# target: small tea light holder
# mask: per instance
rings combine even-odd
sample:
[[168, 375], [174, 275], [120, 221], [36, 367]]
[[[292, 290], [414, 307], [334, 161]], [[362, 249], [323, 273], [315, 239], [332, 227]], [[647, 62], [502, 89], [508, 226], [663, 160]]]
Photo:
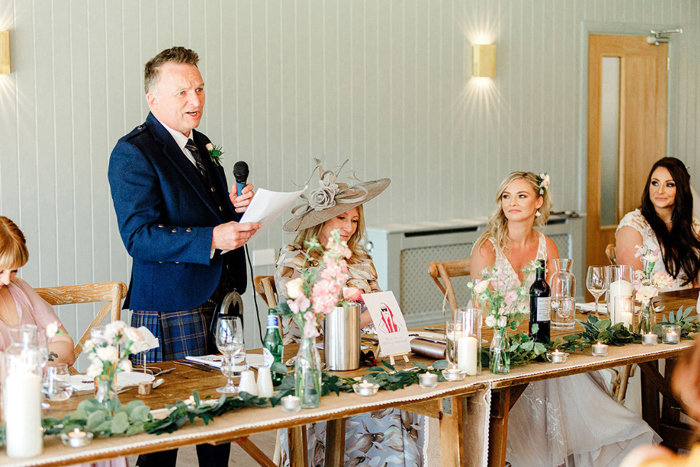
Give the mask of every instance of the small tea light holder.
[[642, 335], [642, 344], [645, 346], [654, 346], [658, 344], [658, 335], [651, 332]]
[[442, 370], [442, 374], [444, 378], [448, 381], [454, 382], [455, 381], [459, 381], [463, 380], [466, 376], [466, 371], [461, 370], [456, 367], [449, 367], [451, 368], [446, 368]]
[[676, 344], [680, 343], [681, 329], [680, 325], [663, 325], [662, 330], [662, 339], [663, 343], [668, 344]]
[[604, 357], [608, 356], [608, 352], [609, 346], [600, 342], [596, 343], [598, 344], [593, 344], [592, 347], [592, 355], [598, 357]]
[[419, 384], [421, 388], [428, 389], [432, 389], [436, 387], [438, 379], [437, 375], [433, 373], [423, 373], [419, 375]]
[[357, 383], [353, 385], [353, 389], [355, 393], [361, 396], [367, 397], [376, 395], [379, 388], [379, 384], [372, 383], [365, 381], [360, 382], [362, 383]]
[[555, 349], [555, 351], [546, 353], [547, 360], [554, 364], [560, 363], [564, 363], [568, 360], [569, 353], [563, 352], [562, 353], [559, 349]]
[[73, 448], [79, 448], [84, 447], [90, 444], [93, 438], [93, 433], [89, 432], [82, 431], [76, 428], [71, 432], [65, 433], [61, 433], [61, 438], [64, 445], [69, 446]]
[[301, 407], [300, 402], [300, 398], [293, 395], [289, 395], [281, 398], [283, 411], [287, 413], [294, 413], [299, 412]]

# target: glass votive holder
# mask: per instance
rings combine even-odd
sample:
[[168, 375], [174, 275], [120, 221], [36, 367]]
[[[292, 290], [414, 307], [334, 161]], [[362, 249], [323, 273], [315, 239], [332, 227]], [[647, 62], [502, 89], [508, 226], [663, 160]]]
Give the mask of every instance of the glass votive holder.
[[459, 381], [463, 380], [466, 376], [466, 372], [462, 370], [457, 367], [449, 367], [451, 368], [446, 368], [442, 370], [442, 374], [444, 378], [448, 381], [454, 382], [455, 381]]
[[658, 344], [658, 335], [651, 332], [642, 335], [642, 344], [645, 346], [654, 346]]
[[608, 352], [609, 346], [600, 342], [596, 343], [598, 344], [593, 344], [591, 348], [592, 348], [592, 355], [598, 357], [604, 357], [608, 355]]
[[568, 360], [569, 353], [565, 352], [561, 352], [559, 349], [555, 349], [555, 351], [546, 353], [546, 357], [549, 362], [554, 363], [564, 363]]
[[289, 395], [281, 398], [282, 406], [283, 411], [287, 413], [294, 413], [299, 412], [301, 407], [300, 402], [301, 398], [293, 395]]
[[433, 373], [423, 373], [419, 375], [419, 384], [421, 388], [428, 389], [432, 389], [436, 387], [438, 379], [437, 375]]
[[372, 396], [376, 395], [379, 388], [379, 384], [372, 383], [365, 381], [361, 381], [363, 382], [357, 383], [352, 386], [355, 393], [361, 396], [366, 396], [364, 397]]
[[666, 344], [679, 344], [681, 337], [681, 327], [678, 325], [668, 324], [670, 325], [662, 325], [662, 342]]
[[67, 433], [61, 433], [61, 438], [63, 443], [68, 446], [75, 448], [79, 448], [84, 447], [90, 444], [93, 438], [93, 433], [89, 432], [82, 431], [76, 428], [72, 431]]

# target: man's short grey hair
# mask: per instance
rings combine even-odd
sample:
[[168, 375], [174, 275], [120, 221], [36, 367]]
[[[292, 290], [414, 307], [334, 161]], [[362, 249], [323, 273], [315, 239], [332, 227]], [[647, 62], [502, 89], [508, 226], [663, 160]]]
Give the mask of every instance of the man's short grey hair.
[[197, 53], [187, 48], [177, 46], [162, 51], [148, 62], [145, 66], [144, 86], [146, 95], [150, 92], [157, 82], [159, 77], [160, 67], [166, 63], [170, 62], [178, 64], [187, 64], [197, 66], [199, 58]]

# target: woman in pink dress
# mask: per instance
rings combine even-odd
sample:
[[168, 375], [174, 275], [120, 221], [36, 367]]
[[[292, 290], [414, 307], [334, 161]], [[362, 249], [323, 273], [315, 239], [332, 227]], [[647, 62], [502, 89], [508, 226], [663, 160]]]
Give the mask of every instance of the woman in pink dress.
[[10, 337], [10, 328], [16, 328], [23, 325], [35, 325], [40, 329], [46, 329], [48, 325], [56, 324], [61, 332], [55, 335], [48, 344], [50, 357], [55, 362], [71, 365], [75, 362], [73, 340], [68, 334], [51, 306], [38, 295], [29, 284], [16, 276], [18, 269], [22, 267], [27, 263], [29, 255], [24, 234], [15, 223], [6, 217], [0, 216], [0, 351], [5, 349], [12, 344]]

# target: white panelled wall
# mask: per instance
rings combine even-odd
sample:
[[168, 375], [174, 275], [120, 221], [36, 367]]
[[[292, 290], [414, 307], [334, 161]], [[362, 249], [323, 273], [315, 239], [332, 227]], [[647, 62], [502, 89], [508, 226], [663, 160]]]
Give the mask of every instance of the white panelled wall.
[[[308, 179], [315, 156], [334, 166], [347, 158], [362, 179], [389, 177], [394, 181], [387, 192], [366, 206], [368, 224], [473, 217], [489, 213], [498, 182], [511, 170], [549, 171], [556, 209], [585, 210], [586, 190], [578, 171], [586, 166], [586, 156], [579, 151], [579, 119], [582, 22], [678, 25], [685, 31], [672, 39], [679, 46], [676, 122], [669, 135], [696, 178], [700, 178], [700, 36], [700, 3], [696, 0], [232, 0], [0, 0], [0, 30], [11, 30], [12, 75], [0, 77], [0, 213], [15, 220], [27, 235], [32, 258], [21, 274], [33, 287], [117, 280], [128, 282], [130, 262], [118, 234], [107, 181], [108, 157], [117, 139], [145, 120], [147, 110], [143, 90], [143, 64], [162, 49], [180, 44], [199, 52], [207, 99], [201, 130], [225, 149], [224, 164], [228, 173], [237, 159], [249, 162], [254, 185], [274, 190], [291, 190]], [[471, 43], [486, 41], [498, 44], [496, 78], [483, 84], [471, 79]], [[252, 248], [279, 248], [292, 238], [281, 232], [281, 220]], [[60, 316], [73, 335], [90, 320], [67, 308]], [[251, 292], [246, 294], [247, 314], [252, 319]], [[254, 274], [272, 274], [272, 267], [258, 267]], [[252, 343], [252, 326], [246, 328]]]

